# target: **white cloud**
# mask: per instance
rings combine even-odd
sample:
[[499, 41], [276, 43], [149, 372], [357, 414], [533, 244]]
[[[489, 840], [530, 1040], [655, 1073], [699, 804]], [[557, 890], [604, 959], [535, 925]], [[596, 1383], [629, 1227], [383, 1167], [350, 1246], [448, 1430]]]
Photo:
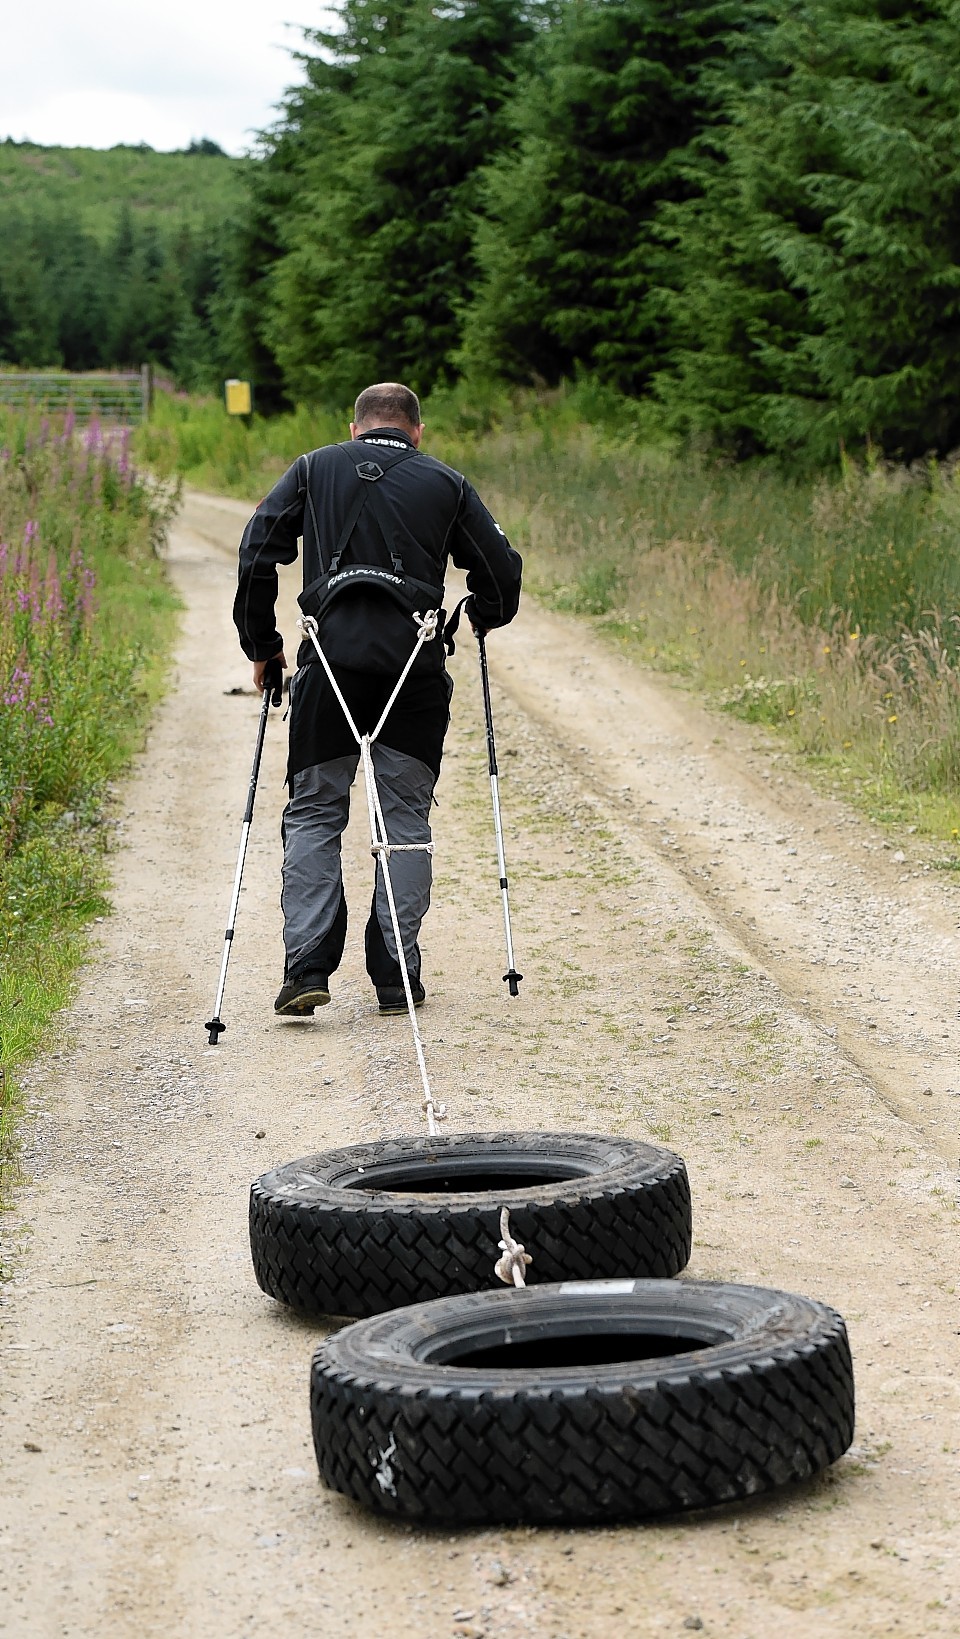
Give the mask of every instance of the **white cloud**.
[[[144, 141], [157, 148], [183, 147], [194, 137], [209, 136], [233, 153], [250, 147], [256, 130], [272, 123], [283, 90], [301, 76], [289, 53], [302, 43], [301, 27], [288, 27], [281, 0], [265, 5], [258, 0], [165, 0], [164, 6], [131, 6], [118, 0], [87, 0], [82, 8], [62, 0], [41, 0], [35, 6], [6, 6], [0, 60], [0, 134], [43, 143], [100, 147]], [[324, 21], [320, 8], [301, 2], [307, 27]]]
[[11, 122], [9, 134], [20, 140], [26, 138], [49, 146], [108, 148], [120, 143], [135, 145], [144, 142], [159, 150], [186, 147], [192, 139], [211, 135], [228, 151], [237, 152], [251, 140], [247, 132], [236, 130], [234, 110], [205, 99], [202, 114], [197, 114], [194, 102], [180, 107], [179, 100], [120, 91], [90, 90], [61, 93], [32, 103], [22, 113], [18, 124]]

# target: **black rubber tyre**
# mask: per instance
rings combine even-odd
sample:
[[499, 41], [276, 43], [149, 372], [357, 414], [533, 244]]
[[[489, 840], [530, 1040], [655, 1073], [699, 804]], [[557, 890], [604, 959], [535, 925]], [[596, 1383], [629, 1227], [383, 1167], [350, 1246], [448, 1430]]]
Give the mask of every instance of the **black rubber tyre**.
[[304, 1158], [263, 1175], [251, 1186], [250, 1241], [256, 1278], [264, 1292], [304, 1314], [366, 1316], [422, 1300], [495, 1287], [501, 1206], [509, 1206], [511, 1234], [533, 1255], [529, 1283], [608, 1276], [672, 1276], [686, 1266], [692, 1245], [690, 1190], [683, 1160], [669, 1150], [631, 1140], [582, 1134], [508, 1133], [408, 1137], [345, 1148]]
[[382, 1514], [447, 1522], [591, 1522], [652, 1516], [743, 1499], [821, 1471], [849, 1447], [854, 1429], [854, 1378], [844, 1322], [834, 1311], [803, 1297], [745, 1286], [679, 1281], [566, 1283], [522, 1292], [504, 1290], [440, 1300], [358, 1322], [319, 1346], [312, 1365], [311, 1404], [314, 1443], [321, 1476], [328, 1485]]

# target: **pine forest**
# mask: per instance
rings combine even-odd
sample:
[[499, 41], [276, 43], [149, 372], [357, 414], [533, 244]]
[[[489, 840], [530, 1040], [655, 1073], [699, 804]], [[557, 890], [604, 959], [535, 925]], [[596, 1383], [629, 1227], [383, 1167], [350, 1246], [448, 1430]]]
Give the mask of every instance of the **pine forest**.
[[463, 380], [493, 388], [589, 380], [644, 407], [652, 428], [738, 458], [764, 453], [795, 469], [829, 468], [845, 453], [877, 452], [902, 462], [948, 455], [960, 442], [957, 354], [960, 349], [960, 0], [594, 0], [343, 0], [330, 29], [312, 31], [291, 70], [291, 87], [251, 161], [230, 161], [207, 142], [179, 155], [113, 149], [108, 155], [0, 144], [0, 361], [19, 367], [95, 368], [156, 362], [184, 389], [216, 388], [226, 374], [251, 377], [260, 409], [345, 406], [364, 380], [396, 376], [425, 393]]

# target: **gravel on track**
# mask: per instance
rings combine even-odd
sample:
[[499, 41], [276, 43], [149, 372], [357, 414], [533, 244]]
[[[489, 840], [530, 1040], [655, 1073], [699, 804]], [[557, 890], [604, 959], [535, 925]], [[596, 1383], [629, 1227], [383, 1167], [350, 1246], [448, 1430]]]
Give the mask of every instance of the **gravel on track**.
[[[308, 1393], [310, 1357], [323, 1326], [296, 1318], [257, 1290], [247, 1242], [247, 1190], [262, 1171], [312, 1151], [421, 1130], [419, 1079], [405, 1019], [379, 1017], [361, 958], [370, 864], [362, 800], [344, 846], [353, 922], [331, 1002], [311, 1021], [277, 1021], [271, 1011], [282, 968], [278, 897], [284, 730], [271, 720], [223, 1017], [228, 1029], [215, 1050], [202, 1030], [214, 993], [259, 706], [229, 621], [236, 547], [247, 507], [192, 494], [170, 539], [169, 562], [186, 609], [173, 686], [122, 796], [113, 903], [55, 1042], [29, 1074], [23, 1186], [3, 1220], [5, 1282], [0, 1309], [0, 1636], [233, 1639], [270, 1628], [337, 1639], [644, 1639], [692, 1630], [730, 1639], [937, 1639], [960, 1631], [960, 1365], [956, 1290], [960, 1072], [957, 1006], [959, 887], [913, 836], [891, 838], [804, 780], [764, 734], [704, 710], [690, 693], [632, 665], [580, 623], [525, 605], [515, 625], [489, 642], [521, 997], [507, 997], [479, 681], [471, 643], [458, 644], [453, 721], [438, 797], [435, 896], [423, 943], [428, 1002], [419, 1015], [433, 1083], [454, 1128], [603, 1132], [667, 1144], [686, 1158], [695, 1203], [691, 1277], [773, 1286], [819, 1298], [845, 1315], [853, 1348], [858, 1408], [854, 1448], [823, 1477], [761, 1501], [656, 1524], [576, 1530], [415, 1530], [372, 1517], [320, 1486], [311, 1447]], [[283, 581], [291, 653], [295, 584]]]

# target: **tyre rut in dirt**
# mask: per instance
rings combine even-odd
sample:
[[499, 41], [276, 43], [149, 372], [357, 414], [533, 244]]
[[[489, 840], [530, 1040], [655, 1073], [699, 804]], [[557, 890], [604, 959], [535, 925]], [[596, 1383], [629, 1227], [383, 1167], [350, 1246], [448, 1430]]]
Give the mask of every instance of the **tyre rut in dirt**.
[[409, 1303], [494, 1287], [501, 1206], [509, 1206], [511, 1232], [535, 1258], [527, 1277], [531, 1284], [574, 1278], [674, 1275], [687, 1265], [692, 1239], [690, 1191], [684, 1161], [669, 1150], [631, 1140], [584, 1134], [502, 1133], [397, 1138], [309, 1156], [262, 1175], [251, 1187], [250, 1238], [255, 1275], [264, 1292], [304, 1314], [367, 1316]]
[[582, 1282], [454, 1297], [359, 1321], [319, 1346], [310, 1374], [313, 1438], [321, 1476], [328, 1485], [378, 1512], [404, 1518], [450, 1522], [591, 1522], [652, 1516], [743, 1499], [816, 1474], [844, 1453], [854, 1435], [853, 1369], [844, 1324], [836, 1312], [803, 1297], [750, 1287], [682, 1281]]

